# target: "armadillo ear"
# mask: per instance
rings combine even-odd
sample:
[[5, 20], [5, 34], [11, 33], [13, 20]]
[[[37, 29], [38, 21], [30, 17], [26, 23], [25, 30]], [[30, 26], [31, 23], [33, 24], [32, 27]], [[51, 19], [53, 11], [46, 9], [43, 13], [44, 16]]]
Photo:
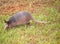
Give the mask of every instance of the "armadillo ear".
[[4, 20], [5, 23], [9, 22], [5, 20]]

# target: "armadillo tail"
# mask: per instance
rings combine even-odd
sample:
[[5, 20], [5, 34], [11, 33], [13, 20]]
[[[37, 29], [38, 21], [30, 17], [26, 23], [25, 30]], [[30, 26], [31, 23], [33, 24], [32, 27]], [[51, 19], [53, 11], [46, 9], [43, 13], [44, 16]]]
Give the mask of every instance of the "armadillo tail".
[[36, 20], [33, 16], [32, 19], [35, 23], [40, 24], [46, 24], [48, 22]]
[[48, 23], [44, 21], [34, 20], [37, 24], [45, 24]]

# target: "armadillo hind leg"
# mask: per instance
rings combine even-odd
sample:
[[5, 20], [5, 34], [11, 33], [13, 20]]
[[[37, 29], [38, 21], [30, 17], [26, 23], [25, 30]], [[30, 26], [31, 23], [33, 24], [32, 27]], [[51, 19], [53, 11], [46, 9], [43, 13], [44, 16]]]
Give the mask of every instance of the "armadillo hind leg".
[[29, 22], [27, 23], [25, 24], [29, 26], [30, 26], [30, 22]]

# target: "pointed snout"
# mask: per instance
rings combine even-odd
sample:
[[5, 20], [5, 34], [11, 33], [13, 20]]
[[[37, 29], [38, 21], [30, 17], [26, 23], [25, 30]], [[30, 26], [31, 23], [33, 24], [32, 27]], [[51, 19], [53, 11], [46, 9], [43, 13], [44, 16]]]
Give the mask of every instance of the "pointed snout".
[[8, 24], [7, 23], [4, 27], [4, 31], [5, 30], [8, 28]]

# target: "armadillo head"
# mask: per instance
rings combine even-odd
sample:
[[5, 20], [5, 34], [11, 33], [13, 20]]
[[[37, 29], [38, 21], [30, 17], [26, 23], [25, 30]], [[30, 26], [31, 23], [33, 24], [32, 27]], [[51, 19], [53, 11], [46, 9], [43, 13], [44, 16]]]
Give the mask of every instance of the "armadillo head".
[[5, 24], [4, 29], [4, 30], [8, 28], [8, 24]]
[[4, 27], [4, 30], [8, 28], [8, 21], [4, 20], [5, 24], [6, 23]]

